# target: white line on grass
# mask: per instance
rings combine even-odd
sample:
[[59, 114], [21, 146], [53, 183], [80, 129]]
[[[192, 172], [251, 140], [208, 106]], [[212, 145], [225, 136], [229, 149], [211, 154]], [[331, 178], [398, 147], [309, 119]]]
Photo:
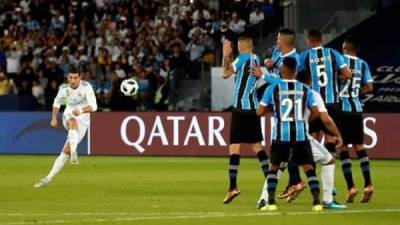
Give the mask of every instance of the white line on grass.
[[[275, 212], [271, 213], [267, 212], [247, 213], [223, 213], [219, 212], [199, 213], [195, 212], [181, 213], [177, 212], [175, 216], [170, 213], [159, 214], [168, 216], [152, 216], [128, 217], [96, 219], [70, 220], [52, 220], [42, 221], [34, 220], [36, 221], [14, 222], [10, 222], [0, 223], [0, 225], [20, 225], [43, 224], [57, 224], [76, 223], [89, 222], [93, 223], [114, 222], [140, 221], [147, 220], [185, 219], [217, 218], [230, 217], [239, 217], [262, 216], [273, 216], [296, 215], [329, 214], [341, 214], [364, 213], [375, 213], [396, 212], [400, 212], [400, 209], [380, 209], [376, 210], [356, 210], [334, 211], [327, 210], [322, 212], [310, 212], [306, 211], [290, 212]], [[93, 215], [100, 215], [98, 213]], [[54, 214], [56, 216], [60, 214]]]

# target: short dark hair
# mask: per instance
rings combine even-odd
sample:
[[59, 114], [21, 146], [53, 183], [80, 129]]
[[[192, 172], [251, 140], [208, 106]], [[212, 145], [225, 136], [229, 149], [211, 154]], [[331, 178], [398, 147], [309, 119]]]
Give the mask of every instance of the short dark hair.
[[295, 36], [295, 33], [292, 29], [288, 28], [283, 28], [278, 32], [281, 34], [287, 35], [291, 35]]
[[357, 51], [358, 51], [360, 47], [360, 43], [358, 38], [352, 35], [345, 37], [345, 41], [352, 50]]
[[283, 65], [290, 69], [291, 70], [296, 71], [297, 69], [297, 62], [295, 58], [293, 57], [285, 57], [282, 62], [282, 66]]
[[308, 33], [308, 39], [310, 39], [316, 41], [322, 41], [322, 34], [319, 30], [315, 29], [311, 30]]
[[70, 66], [68, 72], [68, 73], [79, 74], [80, 77], [80, 74], [78, 68], [74, 66]]

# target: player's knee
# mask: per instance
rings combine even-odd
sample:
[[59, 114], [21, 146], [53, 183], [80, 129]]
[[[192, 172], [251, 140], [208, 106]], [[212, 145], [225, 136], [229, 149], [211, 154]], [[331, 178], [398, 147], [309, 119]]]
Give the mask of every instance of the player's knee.
[[64, 147], [62, 151], [64, 151], [62, 152], [68, 155], [70, 155], [71, 152], [69, 142], [67, 142]]
[[354, 145], [354, 149], [357, 151], [364, 150], [364, 145], [362, 144], [356, 144], [358, 145]]
[[312, 164], [303, 164], [303, 169], [306, 174], [308, 171], [315, 169], [314, 168]]
[[278, 172], [279, 168], [279, 165], [274, 165], [273, 163], [270, 167], [270, 171], [273, 172]]
[[252, 149], [255, 153], [258, 153], [261, 149], [262, 151], [262, 148], [261, 143], [255, 143], [251, 145]]
[[231, 155], [234, 154], [240, 154], [240, 144], [231, 144], [229, 148], [229, 151]]
[[71, 129], [77, 129], [78, 127], [78, 123], [76, 119], [74, 118], [72, 118], [68, 120], [67, 125], [68, 123], [68, 128]]

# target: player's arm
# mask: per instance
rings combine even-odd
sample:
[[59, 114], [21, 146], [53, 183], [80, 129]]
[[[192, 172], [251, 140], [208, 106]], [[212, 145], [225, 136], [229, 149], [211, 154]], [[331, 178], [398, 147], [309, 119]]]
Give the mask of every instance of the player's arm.
[[336, 61], [336, 65], [345, 80], [351, 79], [352, 75], [352, 74], [348, 67], [347, 68], [347, 64], [345, 63], [341, 54], [335, 50], [332, 50], [332, 52], [335, 57]]
[[340, 71], [343, 76], [346, 80], [351, 79], [352, 75], [352, 74], [347, 66], [344, 66], [344, 67], [340, 69]]
[[223, 57], [222, 61], [223, 77], [225, 79], [229, 78], [235, 71], [235, 70], [232, 65], [233, 59], [232, 52], [232, 48], [231, 43], [229, 40], [225, 39], [223, 43]]
[[265, 91], [261, 100], [258, 108], [256, 113], [257, 113], [258, 116], [264, 116], [267, 114], [268, 110], [268, 106], [272, 104], [273, 92], [275, 88], [276, 85], [270, 85]]
[[311, 107], [310, 110], [314, 118], [318, 118], [319, 117], [328, 131], [330, 133], [336, 137], [337, 147], [341, 146], [343, 141], [340, 133], [336, 125], [333, 120], [326, 111], [324, 112], [320, 112], [317, 105], [315, 105]]
[[371, 82], [369, 83], [368, 83], [362, 86], [362, 89], [360, 95], [362, 96], [373, 91], [373, 83]]
[[341, 135], [336, 125], [333, 120], [329, 115], [327, 112], [320, 112], [320, 116], [321, 120], [324, 124], [324, 125], [328, 130], [328, 131], [336, 137], [337, 147], [340, 147], [343, 143]]
[[264, 73], [259, 66], [255, 66], [251, 69], [250, 73], [259, 79], [262, 79], [269, 83], [276, 83], [280, 81], [281, 79], [279, 77], [275, 77], [273, 76], [268, 72]]
[[90, 85], [87, 87], [86, 96], [86, 97], [88, 104], [89, 105], [82, 108], [76, 109], [72, 112], [74, 114], [72, 115], [78, 116], [81, 114], [85, 113], [89, 113], [97, 111], [97, 107], [98, 109], [96, 98], [93, 90], [91, 86]]
[[371, 74], [370, 71], [368, 64], [365, 62], [363, 62], [363, 70], [361, 84], [362, 82], [362, 87], [360, 95], [362, 96], [365, 95], [365, 94], [373, 91], [373, 79]]
[[60, 109], [61, 105], [65, 98], [66, 97], [65, 92], [63, 87], [61, 87], [58, 92], [55, 98], [53, 103], [52, 114], [52, 118], [50, 123], [51, 127], [57, 127], [58, 123], [57, 117]]

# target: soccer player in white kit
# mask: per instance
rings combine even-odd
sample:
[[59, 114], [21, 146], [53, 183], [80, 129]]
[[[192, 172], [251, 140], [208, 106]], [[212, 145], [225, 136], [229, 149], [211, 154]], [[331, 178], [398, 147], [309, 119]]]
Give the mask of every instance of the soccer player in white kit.
[[57, 118], [61, 104], [65, 103], [66, 107], [63, 114], [62, 120], [64, 128], [68, 131], [67, 139], [61, 152], [57, 159], [55, 161], [51, 170], [47, 176], [34, 185], [35, 188], [46, 186], [63, 167], [69, 158], [72, 165], [78, 165], [77, 145], [79, 144], [85, 135], [90, 123], [90, 113], [97, 110], [97, 104], [95, 95], [92, 86], [86, 81], [81, 80], [80, 74], [73, 68], [71, 68], [67, 78], [68, 80], [68, 84], [64, 84], [60, 86], [58, 93], [54, 101], [52, 113], [52, 118], [50, 123], [51, 127], [56, 128], [58, 125], [58, 120]]
[[[321, 169], [321, 176], [323, 191], [323, 202], [324, 208], [333, 209], [341, 209], [346, 208], [346, 206], [339, 204], [334, 200], [332, 195], [334, 187], [334, 177], [335, 159], [323, 145], [316, 140], [308, 133], [308, 129], [309, 121], [311, 115], [311, 111], [307, 109], [304, 115], [304, 120], [306, 125], [307, 135], [309, 139], [312, 149], [312, 153], [314, 158], [314, 162], [318, 163], [322, 166]], [[338, 129], [329, 115], [326, 108], [322, 98], [320, 94], [312, 90], [313, 95], [317, 105], [316, 105], [320, 114], [319, 116], [325, 125], [330, 125], [329, 128], [338, 136], [337, 140], [337, 144], [340, 146], [342, 142]], [[257, 75], [261, 75], [265, 77], [267, 81], [271, 83], [277, 82], [281, 79], [263, 73], [259, 67], [255, 67], [252, 69], [252, 73]], [[258, 199], [257, 207], [262, 208], [266, 203], [266, 199], [268, 199], [268, 195], [266, 181], [265, 182], [259, 201]]]

